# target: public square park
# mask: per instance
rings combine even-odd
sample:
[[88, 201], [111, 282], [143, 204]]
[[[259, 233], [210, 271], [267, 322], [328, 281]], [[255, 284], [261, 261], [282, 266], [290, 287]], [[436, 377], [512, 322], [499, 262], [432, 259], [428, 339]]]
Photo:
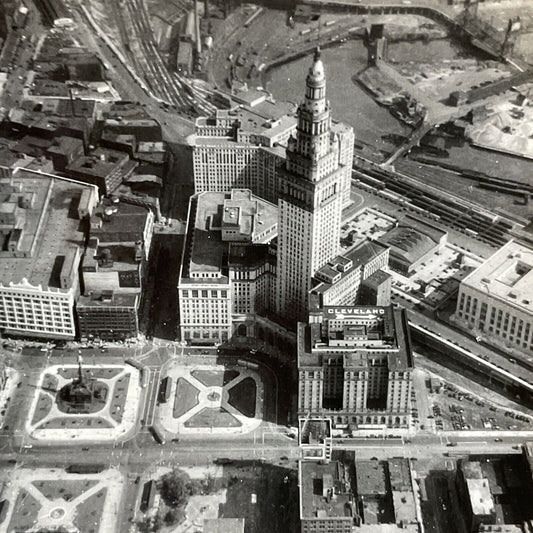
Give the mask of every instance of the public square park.
[[172, 434], [188, 435], [201, 434], [239, 434], [251, 432], [260, 425], [263, 418], [263, 405], [264, 391], [262, 379], [257, 371], [237, 365], [200, 364], [184, 365], [174, 361], [166, 370], [166, 375], [169, 379], [168, 401], [161, 402], [158, 407], [157, 419], [162, 428]]
[[26, 422], [26, 431], [29, 437], [38, 441], [63, 441], [73, 439], [77, 441], [113, 441], [126, 438], [135, 427], [140, 403], [140, 395], [139, 370], [130, 366], [113, 364], [105, 365], [80, 365], [67, 364], [50, 366], [42, 371], [34, 395]]
[[5, 470], [1, 476], [3, 486], [0, 519], [0, 533], [19, 531], [79, 531], [85, 533], [111, 533], [115, 531], [116, 517], [120, 507], [124, 480], [122, 475], [116, 468], [94, 473], [70, 473], [58, 468], [21, 469], [17, 468], [12, 470]]

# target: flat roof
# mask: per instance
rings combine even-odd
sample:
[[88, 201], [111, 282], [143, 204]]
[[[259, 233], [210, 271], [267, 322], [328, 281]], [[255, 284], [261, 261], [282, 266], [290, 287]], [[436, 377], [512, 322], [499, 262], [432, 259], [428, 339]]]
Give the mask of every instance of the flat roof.
[[[198, 194], [195, 198], [196, 208], [191, 214], [188, 223], [188, 234], [193, 227], [192, 239], [189, 243], [190, 253], [189, 272], [221, 272], [223, 256], [228, 254], [229, 241], [222, 241], [222, 227], [234, 229], [244, 236], [249, 236], [249, 242], [253, 243], [255, 238], [263, 231], [277, 224], [277, 208], [272, 204], [254, 195], [247, 189], [233, 189], [230, 193], [214, 192], [206, 192]], [[235, 221], [235, 225], [229, 222]]]
[[150, 211], [146, 206], [129, 203], [125, 201], [114, 203], [108, 200], [104, 200], [95, 210], [91, 218], [91, 222], [101, 220], [101, 225], [97, 228], [91, 228], [91, 237], [97, 237], [101, 246], [106, 248], [105, 243], [122, 243], [142, 240], [143, 234]]
[[[336, 461], [323, 464], [313, 461], [300, 461], [300, 493], [301, 519], [320, 518], [345, 518], [351, 521], [353, 514], [351, 504], [351, 497], [349, 493], [349, 479], [346, 479], [346, 466]], [[327, 498], [323, 495], [327, 489], [333, 489], [336, 496], [332, 498]]]
[[387, 487], [386, 462], [375, 460], [361, 460], [356, 462], [356, 491], [358, 496], [377, 495], [383, 495], [387, 493]]
[[[343, 363], [346, 368], [365, 368], [367, 359], [378, 353], [385, 354], [389, 371], [405, 371], [413, 368], [412, 349], [405, 310], [391, 306], [368, 306], [357, 305], [353, 306], [328, 306], [319, 310], [322, 321], [311, 324], [299, 324], [297, 331], [297, 346], [298, 368], [322, 366], [324, 358], [331, 357], [336, 354], [343, 355]], [[330, 345], [326, 321], [331, 320], [342, 321], [346, 320], [348, 325], [350, 319], [362, 320], [366, 317], [373, 320], [377, 317], [381, 317], [380, 333], [382, 334], [382, 342], [378, 342], [367, 348], [358, 345], [338, 346]]]
[[466, 482], [473, 515], [489, 515], [495, 512], [494, 500], [493, 500], [489, 485], [488, 480], [484, 479], [474, 479], [468, 478]]
[[[367, 239], [355, 247], [348, 251], [343, 253], [339, 256], [331, 261], [326, 265], [328, 273], [332, 269], [331, 264], [340, 263], [343, 259], [352, 260], [352, 266], [345, 272], [335, 271], [336, 274], [341, 274], [341, 279], [351, 274], [356, 269], [368, 263], [386, 251], [388, 246], [377, 241], [372, 241]], [[313, 287], [312, 292], [319, 294], [326, 292], [339, 281], [334, 284], [320, 280], [315, 280], [316, 285]]]
[[509, 241], [462, 281], [462, 285], [484, 292], [490, 297], [501, 301], [530, 315], [533, 311], [533, 249], [513, 241]]
[[392, 275], [380, 269], [376, 271], [371, 275], [361, 282], [365, 284], [365, 285], [370, 286], [376, 288], [388, 280], [392, 278]]
[[114, 293], [112, 299], [101, 298], [95, 294], [91, 296], [84, 296], [82, 295], [78, 297], [76, 305], [77, 309], [90, 308], [100, 308], [113, 307], [117, 308], [122, 307], [132, 308], [136, 307], [139, 294], [137, 293], [132, 294], [130, 293]]
[[[77, 217], [77, 207], [83, 191], [92, 187], [63, 180], [19, 170], [14, 174], [13, 183], [22, 183], [22, 192], [35, 195], [33, 208], [23, 210], [25, 215], [23, 232], [19, 252], [28, 251], [28, 257], [14, 257], [10, 256], [0, 257], [0, 282], [5, 286], [11, 282], [20, 283], [24, 277], [31, 285], [41, 285], [45, 288], [49, 287], [60, 288], [59, 277], [66, 253], [69, 248], [84, 245], [84, 235], [80, 228], [80, 221]], [[34, 243], [36, 239], [34, 253], [30, 258], [29, 253]], [[45, 199], [50, 194], [48, 203]]]

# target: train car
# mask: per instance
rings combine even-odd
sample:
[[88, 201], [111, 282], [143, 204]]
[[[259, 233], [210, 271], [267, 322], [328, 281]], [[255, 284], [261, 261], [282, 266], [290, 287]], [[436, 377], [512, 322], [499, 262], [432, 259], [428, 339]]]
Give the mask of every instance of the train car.
[[170, 395], [171, 381], [170, 377], [168, 376], [167, 376], [161, 380], [159, 390], [158, 397], [158, 401], [161, 403], [165, 403], [167, 402]]
[[238, 360], [238, 364], [246, 368], [257, 370], [259, 369], [259, 365], [256, 363], [240, 359]]
[[156, 493], [156, 484], [155, 480], [150, 480], [144, 484], [143, 490], [141, 498], [140, 509], [141, 511], [145, 512], [150, 509], [153, 505]]
[[162, 445], [166, 444], [166, 440], [161, 432], [154, 426], [149, 426], [149, 431], [152, 435], [154, 439], [157, 442]]

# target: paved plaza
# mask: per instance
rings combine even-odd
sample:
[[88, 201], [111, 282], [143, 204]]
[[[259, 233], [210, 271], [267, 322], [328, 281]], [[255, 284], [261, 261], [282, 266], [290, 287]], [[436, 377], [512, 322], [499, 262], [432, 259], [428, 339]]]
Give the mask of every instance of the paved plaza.
[[59, 469], [16, 469], [3, 474], [4, 488], [1, 497], [9, 502], [7, 513], [0, 527], [0, 533], [19, 531], [81, 531], [85, 533], [113, 533], [116, 529], [116, 517], [119, 510], [124, 480], [122, 474], [117, 470], [112, 469], [92, 474], [71, 474]]
[[183, 435], [206, 434], [240, 434], [252, 431], [261, 424], [263, 409], [263, 384], [258, 373], [252, 370], [235, 366], [209, 365], [184, 365], [174, 362], [166, 371], [166, 375], [172, 380], [168, 401], [159, 405], [155, 416], [162, 428], [170, 433]]
[[131, 366], [115, 365], [86, 365], [83, 370], [107, 387], [107, 395], [99, 410], [88, 413], [70, 413], [60, 410], [56, 400], [57, 393], [75, 377], [78, 365], [55, 365], [44, 370], [41, 374], [26, 422], [26, 430], [31, 439], [56, 442], [61, 441], [112, 441], [125, 438], [135, 427], [140, 401], [139, 371]]

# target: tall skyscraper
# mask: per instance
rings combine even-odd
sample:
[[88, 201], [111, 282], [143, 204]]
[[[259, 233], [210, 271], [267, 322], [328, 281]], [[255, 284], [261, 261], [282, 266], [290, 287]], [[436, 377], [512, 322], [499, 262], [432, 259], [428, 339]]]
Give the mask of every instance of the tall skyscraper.
[[296, 137], [289, 137], [286, 153], [286, 165], [279, 172], [277, 282], [277, 313], [291, 322], [308, 320], [308, 298], [312, 277], [316, 271], [338, 254], [344, 183], [344, 169], [339, 160], [341, 145], [338, 134], [331, 131], [330, 105], [326, 98], [326, 80], [324, 68], [318, 49], [306, 80], [305, 98], [298, 108]]

